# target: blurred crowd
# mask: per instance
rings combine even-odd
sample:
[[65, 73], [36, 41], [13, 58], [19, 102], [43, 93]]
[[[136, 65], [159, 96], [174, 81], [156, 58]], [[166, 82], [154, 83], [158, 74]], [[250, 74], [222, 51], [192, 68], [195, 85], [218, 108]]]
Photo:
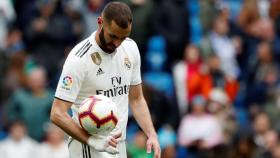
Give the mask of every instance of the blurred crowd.
[[[134, 17], [131, 36], [137, 43], [141, 53], [143, 89], [158, 136], [162, 151], [162, 158], [280, 158], [280, 32], [280, 0], [119, 0], [126, 3], [131, 7]], [[84, 38], [90, 35], [98, 26], [96, 21], [105, 4], [110, 0], [0, 0], [0, 141], [0, 152], [1, 158], [68, 158], [67, 139], [64, 133], [54, 125], [49, 122], [49, 115], [54, 93], [64, 61], [72, 47]], [[152, 156], [147, 154], [145, 148], [146, 137], [140, 130], [132, 116], [130, 116], [127, 131], [127, 149], [129, 158], [144, 158]]]

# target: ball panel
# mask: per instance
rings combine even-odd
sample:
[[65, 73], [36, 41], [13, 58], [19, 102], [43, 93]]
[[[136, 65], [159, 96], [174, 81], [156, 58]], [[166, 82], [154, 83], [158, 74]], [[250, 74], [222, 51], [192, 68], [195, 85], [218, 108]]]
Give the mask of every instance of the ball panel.
[[106, 135], [110, 133], [115, 127], [116, 126], [112, 120], [111, 120], [107, 122], [106, 122], [101, 125], [102, 128], [100, 128], [100, 132], [99, 133], [103, 135]]
[[110, 111], [113, 110], [109, 107], [111, 107], [110, 105], [105, 103], [102, 101], [98, 101], [98, 103], [97, 101], [93, 107], [91, 112], [95, 114], [97, 118], [98, 117], [100, 119], [104, 118], [110, 115]]
[[89, 105], [91, 104], [92, 100], [88, 98], [89, 99], [87, 99], [81, 104], [84, 105], [79, 108], [79, 113], [87, 112], [89, 109]]
[[80, 118], [80, 121], [83, 128], [84, 129], [89, 132], [89, 131], [93, 132], [91, 131], [96, 131], [96, 129], [97, 125], [95, 121], [92, 120], [90, 116], [86, 115], [86, 116]]
[[116, 106], [109, 97], [99, 95], [95, 95], [86, 99], [83, 103], [78, 112], [80, 125], [90, 134], [102, 134], [102, 135], [110, 133], [115, 127], [118, 121], [118, 110]]

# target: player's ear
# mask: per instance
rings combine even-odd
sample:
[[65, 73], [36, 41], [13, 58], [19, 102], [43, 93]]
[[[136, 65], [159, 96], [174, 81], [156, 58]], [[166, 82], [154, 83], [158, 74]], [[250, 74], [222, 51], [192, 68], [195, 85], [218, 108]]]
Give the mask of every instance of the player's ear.
[[99, 16], [97, 20], [97, 22], [100, 30], [101, 28], [102, 30], [103, 24], [103, 20], [101, 16]]

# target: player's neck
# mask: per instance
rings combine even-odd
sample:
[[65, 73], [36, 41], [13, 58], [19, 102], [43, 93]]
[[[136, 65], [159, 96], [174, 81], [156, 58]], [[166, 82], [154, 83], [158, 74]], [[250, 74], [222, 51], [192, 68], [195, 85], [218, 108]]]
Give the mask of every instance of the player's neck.
[[97, 44], [100, 48], [102, 48], [99, 36], [100, 32], [100, 30], [97, 30], [96, 34], [95, 35], [95, 40]]

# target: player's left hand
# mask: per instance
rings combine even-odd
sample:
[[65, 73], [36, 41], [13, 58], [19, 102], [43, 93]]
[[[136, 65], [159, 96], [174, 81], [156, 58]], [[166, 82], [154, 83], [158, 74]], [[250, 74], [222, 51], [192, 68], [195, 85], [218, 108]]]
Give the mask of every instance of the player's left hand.
[[147, 142], [146, 141], [147, 149], [147, 153], [151, 153], [152, 148], [154, 152], [154, 158], [161, 158], [161, 151], [159, 143], [157, 137], [156, 133], [155, 135], [153, 135], [149, 136]]

